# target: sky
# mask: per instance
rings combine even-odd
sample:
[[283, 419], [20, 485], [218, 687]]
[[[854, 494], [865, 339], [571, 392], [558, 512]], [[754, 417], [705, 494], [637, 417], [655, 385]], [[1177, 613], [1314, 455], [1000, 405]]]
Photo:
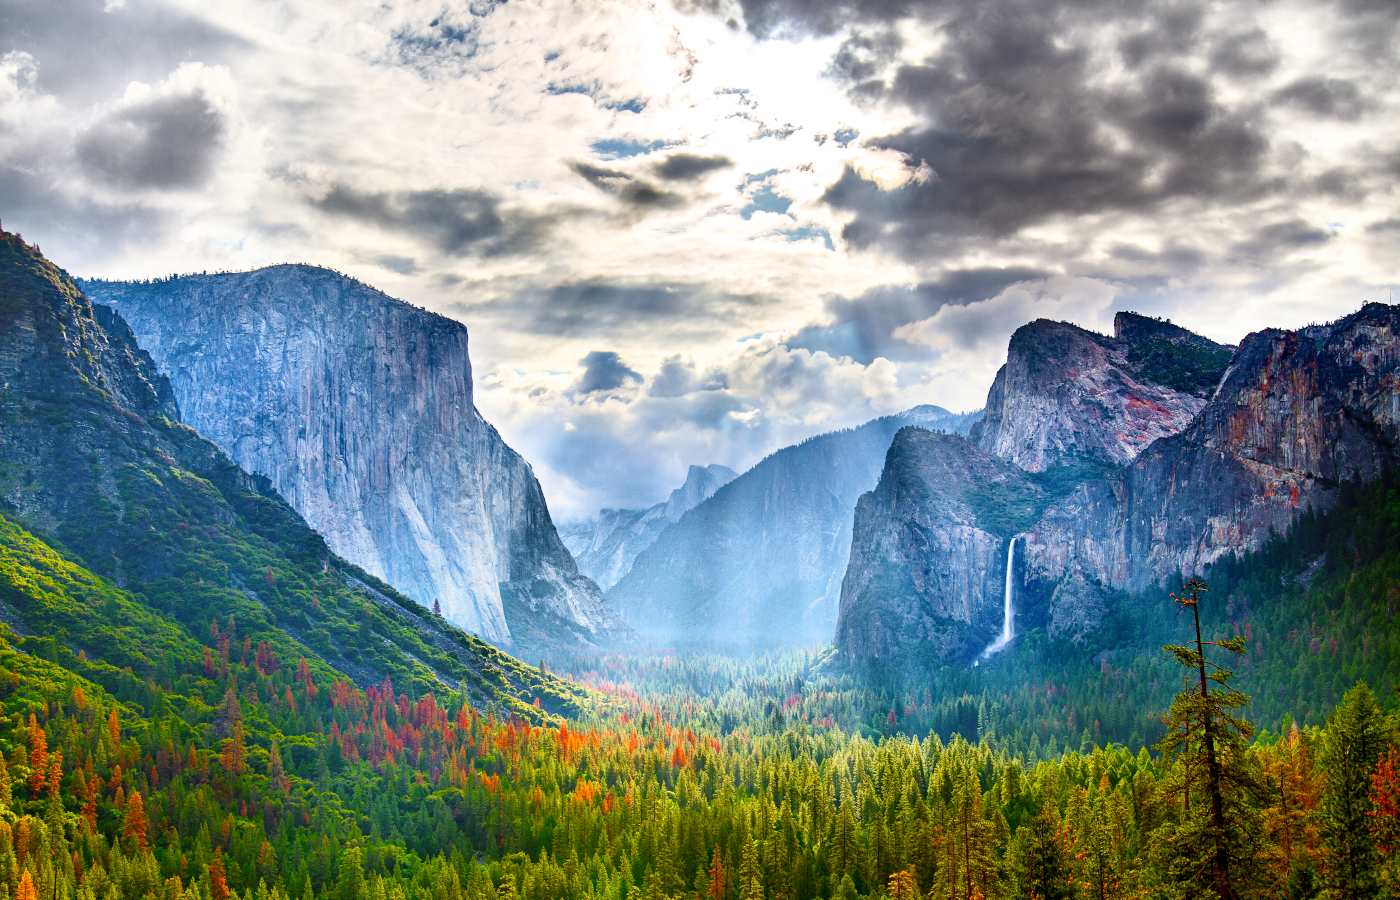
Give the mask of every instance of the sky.
[[694, 464], [721, 463], [742, 471], [782, 445], [927, 402], [958, 412], [980, 408], [1014, 329], [1041, 316], [1108, 332], [1119, 309], [1161, 316], [1228, 344], [1255, 330], [1326, 321], [1392, 295], [1400, 252], [1400, 5], [1390, 0], [776, 0], [529, 0], [445, 2], [418, 0], [0, 0], [0, 220], [76, 276], [130, 278], [300, 262], [329, 266], [469, 327], [477, 406], [537, 471], [556, 520], [660, 502]]

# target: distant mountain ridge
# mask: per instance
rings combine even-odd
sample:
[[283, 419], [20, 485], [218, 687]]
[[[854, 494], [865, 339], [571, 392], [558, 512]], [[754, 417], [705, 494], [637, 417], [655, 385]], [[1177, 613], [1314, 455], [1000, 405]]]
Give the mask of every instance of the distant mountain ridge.
[[644, 510], [604, 509], [590, 519], [559, 525], [560, 537], [575, 559], [582, 574], [592, 579], [606, 592], [629, 571], [636, 556], [650, 546], [668, 525], [675, 523], [688, 511], [711, 496], [721, 487], [739, 475], [723, 465], [712, 464], [708, 466], [690, 466], [685, 483], [670, 494], [667, 500]]
[[630, 571], [607, 593], [625, 619], [645, 637], [664, 644], [716, 644], [736, 646], [768, 646], [829, 642], [836, 623], [840, 587], [850, 549], [852, 516], [857, 498], [875, 485], [891, 440], [900, 428], [914, 423], [932, 429], [966, 431], [978, 414], [954, 414], [937, 406], [920, 406], [900, 414], [879, 418], [853, 429], [820, 435], [776, 452], [723, 487], [668, 528], [633, 563]]
[[335, 551], [425, 605], [440, 604], [444, 617], [495, 642], [542, 639], [604, 643], [622, 638], [628, 631], [595, 584], [581, 575], [555, 531], [541, 488], [527, 462], [510, 449], [474, 407], [467, 329], [457, 322], [412, 306], [327, 269], [283, 264], [241, 274], [195, 275], [144, 283], [83, 282], [90, 296], [117, 309], [168, 378], [187, 420], [246, 469], [264, 474]]

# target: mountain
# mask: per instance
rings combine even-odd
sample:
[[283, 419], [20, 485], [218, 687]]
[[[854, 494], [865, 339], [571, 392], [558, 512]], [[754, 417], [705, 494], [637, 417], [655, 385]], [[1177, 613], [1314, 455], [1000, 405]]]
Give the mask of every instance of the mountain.
[[721, 487], [739, 476], [725, 466], [715, 464], [703, 467], [690, 465], [685, 483], [670, 494], [668, 500], [645, 510], [602, 509], [595, 517], [559, 526], [560, 537], [577, 562], [580, 573], [592, 579], [606, 592], [628, 572], [637, 555], [650, 546], [667, 526], [678, 521], [683, 514], [711, 496]]
[[169, 381], [187, 421], [246, 470], [264, 475], [336, 552], [427, 607], [438, 601], [445, 618], [496, 643], [548, 639], [608, 643], [628, 631], [595, 584], [581, 575], [555, 530], [540, 486], [527, 462], [510, 449], [474, 407], [467, 329], [460, 323], [411, 306], [328, 269], [283, 264], [243, 274], [183, 276], [155, 282], [83, 282], [90, 296], [117, 309]]
[[[906, 623], [889, 635], [875, 635], [861, 617], [880, 603], [879, 584], [907, 584], [921, 572], [941, 571], [966, 559], [968, 581], [989, 597], [1004, 591], [1006, 563], [966, 549], [970, 524], [1002, 537], [1003, 553], [1012, 535], [1019, 535], [1011, 582], [1018, 630], [1044, 626], [1049, 639], [1082, 642], [1109, 617], [1125, 593], [1138, 593], [1182, 575], [1204, 575], [1221, 556], [1256, 550], [1274, 533], [1284, 533], [1304, 509], [1330, 509], [1343, 482], [1371, 482], [1400, 460], [1400, 308], [1373, 304], [1333, 324], [1301, 331], [1268, 330], [1247, 336], [1218, 380], [1216, 346], [1183, 336], [1142, 317], [1120, 316], [1116, 340], [1129, 346], [1117, 357], [1139, 368], [1126, 373], [1110, 356], [1099, 357], [1077, 328], [1038, 322], [1018, 331], [1005, 370], [1035, 373], [1013, 392], [1014, 379], [999, 377], [987, 407], [1000, 403], [1003, 423], [1011, 396], [1026, 415], [1058, 409], [1070, 424], [1043, 416], [1034, 427], [1016, 426], [1017, 440], [1001, 441], [1012, 429], [993, 423], [970, 435], [979, 446], [957, 447], [963, 468], [986, 469], [996, 455], [1028, 471], [1028, 486], [1004, 479], [1002, 507], [1043, 509], [1035, 517], [1009, 516], [1012, 530], [998, 532], [963, 514], [969, 489], [924, 459], [932, 452], [926, 438], [895, 441], [878, 490], [857, 508], [855, 543], [842, 597], [842, 620], [857, 623], [838, 634], [838, 647], [857, 660], [904, 650], [933, 651], [940, 659], [966, 658], [1001, 618], [987, 602], [972, 605], [955, 638], [929, 645], [918, 619], [931, 602], [925, 589], [902, 591], [879, 621]], [[1093, 410], [1129, 410], [1148, 373], [1173, 383], [1178, 401], [1215, 380], [1218, 385], [1184, 429], [1152, 441], [1120, 469], [1107, 466], [1133, 448], [1122, 427], [1125, 417], [1093, 414]], [[1082, 390], [1088, 370], [1074, 361], [1099, 360], [1095, 382], [1118, 386], [1095, 396]], [[1053, 348], [1066, 349], [1067, 364], [1035, 368], [1024, 360], [1053, 358]], [[1099, 461], [1100, 470], [1063, 463], [1085, 458]], [[1184, 405], [1170, 417], [1158, 416], [1155, 427], [1168, 428]], [[891, 550], [894, 535], [907, 536], [898, 553]], [[1142, 332], [1152, 336], [1143, 355]]]
[[892, 438], [904, 425], [917, 424], [944, 430], [966, 429], [976, 415], [956, 415], [935, 406], [921, 406], [898, 415], [879, 418], [854, 429], [821, 435], [774, 453], [722, 488], [668, 528], [635, 559], [629, 572], [609, 591], [609, 598], [633, 627], [656, 641], [675, 644], [770, 645], [828, 642], [835, 624], [841, 583], [851, 545], [852, 516], [858, 496], [874, 487]]
[[1136, 591], [1180, 573], [1202, 573], [1224, 554], [1258, 548], [1271, 533], [1282, 533], [1304, 509], [1329, 510], [1343, 481], [1371, 482], [1400, 461], [1400, 306], [1372, 304], [1330, 325], [1300, 331], [1264, 330], [1245, 338], [1211, 401], [1186, 431], [1153, 444], [1132, 465], [1104, 480], [1088, 482], [1053, 507], [1027, 537], [1027, 578], [1033, 588], [1059, 583], [1074, 569], [1105, 588]]
[[[273, 489], [267, 479], [237, 468], [219, 448], [182, 423], [171, 388], [118, 314], [92, 306], [73, 281], [15, 235], [0, 232], [0, 618], [20, 634], [36, 634], [55, 642], [53, 652], [111, 689], [132, 679], [156, 679], [169, 692], [206, 697], [199, 701], [173, 697], [178, 704], [218, 702], [219, 691], [205, 696], [206, 681], [231, 664], [247, 665], [255, 643], [263, 670], [305, 658], [314, 677], [377, 685], [389, 679], [415, 694], [461, 688], [472, 699], [538, 721], [543, 711], [521, 698], [541, 696], [544, 713], [568, 710], [586, 694], [458, 630], [338, 556]], [[216, 643], [221, 650], [217, 663], [208, 654]]]
[[915, 427], [904, 427], [895, 435], [876, 489], [860, 497], [855, 512], [850, 558], [842, 585], [835, 643], [847, 654], [866, 660], [898, 655], [915, 648], [940, 658], [969, 657], [992, 642], [1000, 622], [1010, 538], [1035, 521], [1049, 497], [1023, 469], [984, 452], [959, 435], [937, 434]]
[[1121, 466], [1131, 461], [1151, 442], [1183, 430], [1202, 409], [1229, 362], [1234, 348], [1216, 344], [1170, 323], [1127, 312], [1115, 316], [1115, 334], [1111, 338], [1065, 323], [1040, 319], [1018, 328], [1010, 342], [1006, 364], [1000, 369], [989, 392], [984, 417], [970, 432], [971, 442], [1034, 473], [1058, 465], [1089, 462]]

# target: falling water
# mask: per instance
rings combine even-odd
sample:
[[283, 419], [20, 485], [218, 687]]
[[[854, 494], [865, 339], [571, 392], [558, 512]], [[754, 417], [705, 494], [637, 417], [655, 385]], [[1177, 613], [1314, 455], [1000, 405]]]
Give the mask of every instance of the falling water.
[[1013, 579], [1014, 563], [1014, 551], [1018, 535], [1011, 539], [1008, 549], [1004, 593], [1004, 617], [1002, 631], [995, 641], [984, 650], [983, 657], [989, 657], [1004, 648], [1014, 637]]

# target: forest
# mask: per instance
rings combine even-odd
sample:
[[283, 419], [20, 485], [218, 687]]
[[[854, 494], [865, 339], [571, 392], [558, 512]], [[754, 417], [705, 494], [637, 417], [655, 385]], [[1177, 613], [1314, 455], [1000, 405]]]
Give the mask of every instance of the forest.
[[1166, 595], [1128, 598], [1152, 614], [1136, 632], [1105, 635], [1110, 652], [1051, 646], [1033, 631], [1016, 651], [982, 668], [882, 673], [849, 669], [821, 648], [742, 659], [697, 654], [559, 654], [532, 667], [535, 685], [570, 684], [567, 708], [552, 713], [541, 706], [389, 678], [363, 689], [319, 661], [289, 657], [263, 618], [211, 615], [197, 631], [148, 608], [7, 519], [0, 530], [4, 597], [10, 608], [122, 608], [140, 629], [110, 629], [111, 660], [89, 659], [63, 641], [8, 629], [0, 646], [0, 884], [5, 900], [275, 900], [460, 900], [464, 898], [1023, 898], [1216, 897], [1216, 849], [1224, 848], [1231, 897], [1381, 897], [1400, 891], [1400, 757], [1397, 746], [1393, 616], [1400, 589], [1400, 504], [1389, 481], [1351, 490], [1336, 511], [1308, 516], [1255, 554], [1218, 563], [1201, 604], [1206, 662], [1224, 667], [1203, 700], [1189, 646], [1190, 628]]

